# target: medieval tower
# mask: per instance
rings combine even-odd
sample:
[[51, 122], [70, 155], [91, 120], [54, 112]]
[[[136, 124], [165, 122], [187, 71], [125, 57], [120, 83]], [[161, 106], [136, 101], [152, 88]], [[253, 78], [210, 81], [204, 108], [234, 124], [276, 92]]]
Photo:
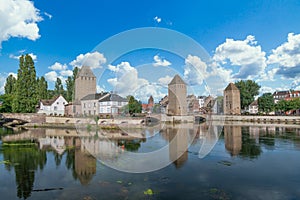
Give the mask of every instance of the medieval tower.
[[187, 88], [185, 83], [181, 78], [179, 75], [175, 75], [175, 76], [169, 84], [168, 87], [168, 97], [169, 101], [168, 108], [168, 115], [187, 115], [187, 98], [186, 100], [187, 92]]
[[225, 88], [224, 93], [224, 114], [240, 114], [241, 112], [240, 96], [240, 92], [238, 88], [232, 83], [231, 83]]
[[96, 92], [96, 77], [93, 73], [89, 66], [83, 66], [80, 70], [75, 80], [75, 102], [78, 101], [82, 100], [81, 99], [89, 94], [95, 94]]

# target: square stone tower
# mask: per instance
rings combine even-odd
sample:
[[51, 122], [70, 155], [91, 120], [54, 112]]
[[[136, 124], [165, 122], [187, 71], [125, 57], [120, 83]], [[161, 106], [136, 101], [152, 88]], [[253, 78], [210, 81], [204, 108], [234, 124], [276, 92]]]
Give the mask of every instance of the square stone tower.
[[90, 68], [91, 67], [86, 66], [82, 66], [82, 67], [79, 71], [75, 80], [75, 102], [79, 102], [82, 98], [90, 94], [96, 94], [96, 77]]
[[240, 97], [240, 93], [239, 89], [234, 85], [236, 84], [231, 83], [225, 88], [224, 93], [224, 114], [234, 114], [236, 115], [241, 114], [241, 108]]
[[186, 100], [187, 92], [187, 88], [185, 83], [181, 78], [179, 75], [175, 75], [171, 82], [168, 85], [168, 97], [169, 101], [168, 108], [168, 115], [187, 115], [187, 98]]

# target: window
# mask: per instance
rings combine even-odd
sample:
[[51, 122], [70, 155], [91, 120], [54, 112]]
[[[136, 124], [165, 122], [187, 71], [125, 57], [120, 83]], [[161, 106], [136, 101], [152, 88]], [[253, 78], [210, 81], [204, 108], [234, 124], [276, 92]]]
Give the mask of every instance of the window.
[[85, 102], [83, 105], [85, 105], [82, 107], [86, 108]]
[[96, 107], [96, 102], [94, 102], [94, 107]]
[[60, 102], [57, 102], [57, 106], [59, 103]]
[[54, 110], [56, 111], [57, 110], [57, 106], [54, 106]]

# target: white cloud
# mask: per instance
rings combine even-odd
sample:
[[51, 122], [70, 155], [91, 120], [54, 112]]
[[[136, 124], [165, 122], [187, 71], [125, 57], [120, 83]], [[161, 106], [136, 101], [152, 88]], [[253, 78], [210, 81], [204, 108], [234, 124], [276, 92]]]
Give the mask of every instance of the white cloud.
[[[37, 60], [37, 55], [36, 55], [32, 53], [27, 54], [30, 55], [32, 59], [32, 60], [36, 62]], [[10, 53], [9, 58], [16, 59], [18, 60], [21, 56], [21, 55], [18, 56], [11, 54]]]
[[50, 14], [46, 12], [43, 13], [51, 20], [53, 16]]
[[105, 86], [104, 85], [100, 86], [98, 85], [96, 87], [97, 89], [97, 93], [103, 92], [107, 91], [105, 89]]
[[272, 50], [272, 53], [268, 58], [267, 64], [279, 64], [280, 66], [287, 67], [294, 67], [300, 65], [300, 34], [295, 35], [294, 33], [289, 33], [288, 36], [288, 41], [284, 43], [275, 49]]
[[159, 78], [158, 81], [158, 83], [164, 86], [166, 86], [170, 83], [173, 78], [174, 77], [172, 77], [168, 75], [167, 76]]
[[112, 78], [107, 80], [108, 83], [114, 87], [114, 89], [113, 90], [122, 96], [132, 95], [133, 94], [141, 87], [150, 83], [145, 79], [139, 78], [138, 75], [138, 71], [127, 62], [123, 62], [115, 66], [110, 66], [107, 68], [116, 73], [116, 78]]
[[50, 82], [55, 82], [57, 79], [58, 75], [55, 71], [51, 71], [45, 74], [45, 79]]
[[163, 20], [159, 17], [157, 16], [156, 16], [152, 19], [156, 22], [159, 23]]
[[157, 102], [166, 95], [167, 91], [167, 89], [163, 90], [164, 89], [161, 85], [155, 84], [146, 84], [142, 86], [135, 92], [134, 96], [139, 100], [146, 103], [151, 95], [154, 99], [155, 102]]
[[73, 71], [71, 70], [63, 70], [59, 72], [61, 76], [72, 76], [73, 75]]
[[155, 55], [153, 58], [155, 62], [154, 61], [153, 66], [157, 67], [160, 66], [167, 67], [165, 66], [170, 66], [171, 64], [168, 60], [160, 58], [158, 55]]
[[8, 76], [11, 75], [15, 78], [17, 79], [17, 74], [12, 72], [11, 71], [8, 75]]
[[197, 56], [187, 55], [189, 56], [185, 59], [184, 74], [184, 78], [187, 84], [191, 85], [198, 85], [202, 84], [203, 80], [208, 76], [207, 67], [206, 63], [204, 62]]
[[254, 36], [250, 35], [244, 40], [238, 40], [228, 39], [222, 44], [217, 47], [214, 54], [213, 59], [216, 62], [221, 65], [227, 64], [233, 66], [239, 66], [240, 68], [238, 73], [233, 76], [236, 78], [252, 78], [257, 76], [261, 73], [263, 73], [266, 67], [266, 61], [265, 52], [261, 51], [261, 46], [257, 45], [257, 43]]
[[27, 38], [34, 41], [40, 37], [39, 33], [39, 29], [37, 23], [42, 20], [38, 9], [34, 7], [33, 2], [28, 0], [1, 0], [0, 3], [0, 49], [2, 42], [7, 40], [12, 37], [16, 37]]
[[49, 67], [48, 68], [52, 70], [58, 71], [65, 70], [67, 69], [67, 65], [65, 64], [60, 64], [62, 63], [55, 62], [54, 64]]
[[78, 67], [81, 68], [83, 65], [88, 66], [92, 69], [98, 68], [102, 68], [102, 65], [106, 63], [106, 59], [103, 54], [100, 53], [96, 51], [96, 52], [91, 53], [81, 54], [76, 57], [76, 59], [71, 62], [70, 61], [70, 65], [74, 67]]

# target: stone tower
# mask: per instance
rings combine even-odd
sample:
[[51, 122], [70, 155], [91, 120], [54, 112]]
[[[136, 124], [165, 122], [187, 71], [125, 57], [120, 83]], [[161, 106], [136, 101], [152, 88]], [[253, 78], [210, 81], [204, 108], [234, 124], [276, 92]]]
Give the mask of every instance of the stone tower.
[[224, 114], [233, 114], [238, 115], [236, 114], [241, 114], [240, 94], [240, 93], [239, 89], [234, 85], [236, 84], [231, 83], [225, 88], [224, 93]]
[[181, 78], [179, 75], [175, 75], [171, 82], [169, 83], [168, 88], [168, 97], [169, 101], [168, 108], [168, 115], [187, 115], [187, 98], [186, 100], [187, 92], [187, 88], [185, 83]]
[[81, 100], [84, 97], [90, 94], [96, 94], [96, 77], [93, 73], [89, 66], [83, 66], [79, 71], [77, 76], [75, 80], [75, 102], [77, 102]]

